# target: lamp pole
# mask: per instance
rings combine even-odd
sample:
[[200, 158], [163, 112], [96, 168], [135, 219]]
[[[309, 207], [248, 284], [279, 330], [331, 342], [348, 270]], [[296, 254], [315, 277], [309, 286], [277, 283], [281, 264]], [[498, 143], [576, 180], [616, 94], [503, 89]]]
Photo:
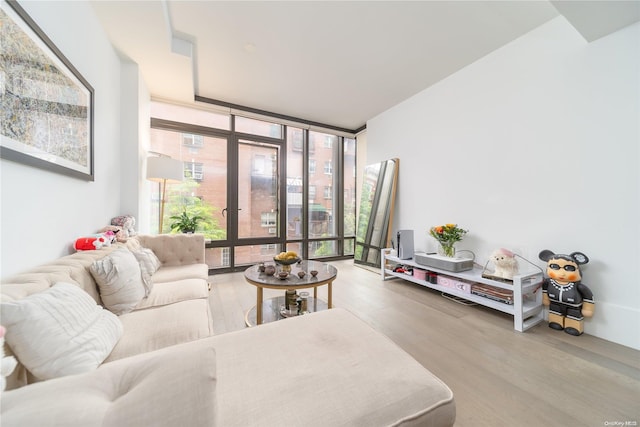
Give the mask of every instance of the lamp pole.
[[159, 223], [158, 234], [162, 234], [163, 225], [164, 213], [165, 205], [166, 189], [166, 185], [167, 179], [163, 179], [160, 184], [161, 184], [162, 188], [161, 202], [160, 211]]

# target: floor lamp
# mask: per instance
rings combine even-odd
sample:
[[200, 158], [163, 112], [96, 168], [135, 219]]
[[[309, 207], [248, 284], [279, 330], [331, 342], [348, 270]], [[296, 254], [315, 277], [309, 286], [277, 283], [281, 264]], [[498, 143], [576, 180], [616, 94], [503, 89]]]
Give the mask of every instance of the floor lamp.
[[166, 183], [181, 182], [183, 179], [184, 173], [183, 166], [183, 162], [179, 161], [168, 156], [162, 156], [156, 157], [149, 157], [147, 160], [147, 179], [155, 182], [159, 182], [161, 186], [160, 215], [159, 222], [158, 234], [162, 234], [163, 223], [165, 203]]

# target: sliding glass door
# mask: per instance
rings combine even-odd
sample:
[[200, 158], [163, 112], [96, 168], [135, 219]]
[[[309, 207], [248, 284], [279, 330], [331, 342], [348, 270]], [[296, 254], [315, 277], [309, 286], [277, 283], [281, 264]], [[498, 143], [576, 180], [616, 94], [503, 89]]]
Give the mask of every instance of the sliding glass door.
[[235, 248], [234, 265], [246, 265], [271, 259], [280, 251], [278, 242], [282, 240], [280, 225], [279, 168], [280, 160], [280, 145], [276, 144], [240, 139], [236, 145], [237, 151], [237, 171], [236, 190], [230, 200], [230, 204], [235, 212], [230, 211], [229, 219], [234, 223], [231, 246]]

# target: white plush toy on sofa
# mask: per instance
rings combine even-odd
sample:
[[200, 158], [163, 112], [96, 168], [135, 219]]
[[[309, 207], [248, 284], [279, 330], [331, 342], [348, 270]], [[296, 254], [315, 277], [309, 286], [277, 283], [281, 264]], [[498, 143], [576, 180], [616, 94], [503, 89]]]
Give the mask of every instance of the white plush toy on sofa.
[[489, 259], [493, 262], [495, 269], [493, 276], [500, 277], [509, 280], [513, 280], [513, 276], [518, 273], [518, 264], [514, 253], [504, 248], [496, 249], [491, 255]]
[[13, 371], [16, 367], [17, 363], [16, 359], [12, 356], [4, 357], [4, 338], [6, 330], [3, 326], [0, 326], [0, 391], [4, 390], [6, 386], [6, 382], [5, 377], [9, 376]]
[[135, 236], [137, 233], [134, 227], [136, 223], [135, 217], [128, 215], [123, 215], [116, 217], [112, 218], [111, 225], [121, 227], [122, 229], [118, 234], [120, 239], [124, 239], [125, 242], [127, 238]]

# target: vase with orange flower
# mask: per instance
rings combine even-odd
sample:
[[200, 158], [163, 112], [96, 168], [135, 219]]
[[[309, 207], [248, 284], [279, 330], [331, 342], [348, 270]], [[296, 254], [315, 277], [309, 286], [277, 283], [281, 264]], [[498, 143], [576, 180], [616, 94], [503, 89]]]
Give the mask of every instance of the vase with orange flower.
[[460, 241], [468, 231], [457, 226], [457, 224], [448, 223], [443, 225], [435, 226], [430, 228], [429, 234], [437, 240], [440, 245], [442, 255], [453, 258], [455, 257], [455, 244]]

